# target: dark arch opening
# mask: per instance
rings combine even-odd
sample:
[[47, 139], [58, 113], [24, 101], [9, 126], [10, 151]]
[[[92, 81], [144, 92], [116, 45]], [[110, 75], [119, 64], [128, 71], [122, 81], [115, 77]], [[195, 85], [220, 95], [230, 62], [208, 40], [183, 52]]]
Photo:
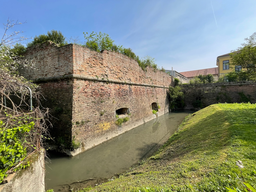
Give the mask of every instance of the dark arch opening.
[[121, 109], [117, 109], [116, 112], [117, 115], [128, 115], [129, 113], [129, 108], [119, 108]]
[[155, 102], [154, 102], [150, 105], [152, 106], [152, 110], [158, 111], [158, 104]]

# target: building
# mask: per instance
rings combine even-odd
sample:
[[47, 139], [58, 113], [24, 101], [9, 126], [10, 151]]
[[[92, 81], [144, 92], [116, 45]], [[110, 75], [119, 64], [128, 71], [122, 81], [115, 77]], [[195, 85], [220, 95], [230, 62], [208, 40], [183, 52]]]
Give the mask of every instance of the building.
[[188, 79], [190, 80], [200, 75], [205, 75], [212, 74], [213, 76], [215, 81], [218, 80], [219, 75], [217, 74], [219, 74], [218, 69], [218, 67], [214, 67], [216, 68], [210, 68], [197, 70], [182, 72], [179, 73], [184, 76]]
[[169, 75], [180, 80], [181, 83], [189, 83], [189, 79], [183, 75], [178, 72], [174, 70], [166, 70], [165, 69], [166, 73], [171, 74]]
[[238, 72], [242, 70], [242, 67], [240, 66], [232, 66], [231, 63], [230, 53], [222, 55], [221, 55], [217, 57], [216, 66], [217, 64], [218, 68], [219, 77], [226, 75], [227, 73], [234, 72], [234, 71]]

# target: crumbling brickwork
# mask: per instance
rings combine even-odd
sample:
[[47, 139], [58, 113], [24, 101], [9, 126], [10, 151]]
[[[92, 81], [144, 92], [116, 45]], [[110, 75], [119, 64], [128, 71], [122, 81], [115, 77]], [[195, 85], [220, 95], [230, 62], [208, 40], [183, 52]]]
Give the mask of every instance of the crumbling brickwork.
[[[168, 88], [171, 83], [171, 77], [165, 73], [148, 67], [145, 72], [141, 69], [136, 61], [122, 54], [109, 51], [105, 51], [99, 53], [78, 45], [67, 45], [63, 47], [57, 47], [52, 44], [44, 44], [27, 51], [26, 58], [33, 60], [35, 65], [38, 70], [22, 71], [28, 77], [41, 85], [42, 91], [46, 98], [46, 106], [50, 107], [52, 112], [55, 117], [53, 132], [57, 142], [67, 148], [72, 148], [76, 144], [80, 144], [80, 148], [70, 154], [74, 155], [90, 148], [156, 117], [152, 112], [152, 107], [153, 103], [159, 105], [158, 116], [168, 112], [169, 104], [167, 97], [167, 92]], [[117, 125], [116, 120], [126, 118], [126, 122]]]

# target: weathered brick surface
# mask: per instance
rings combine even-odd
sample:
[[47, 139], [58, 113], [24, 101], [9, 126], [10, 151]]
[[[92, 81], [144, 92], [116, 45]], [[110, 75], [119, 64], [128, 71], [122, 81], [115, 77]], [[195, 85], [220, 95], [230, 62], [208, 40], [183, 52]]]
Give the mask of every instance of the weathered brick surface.
[[[137, 62], [124, 55], [118, 53], [107, 51], [100, 53], [91, 50], [77, 45], [69, 45], [59, 48], [53, 45], [45, 44], [43, 46], [34, 48], [28, 51], [26, 58], [33, 59], [39, 71], [25, 71], [30, 78], [39, 82], [47, 101], [45, 102], [46, 106], [50, 107], [53, 115], [57, 117], [54, 121], [54, 125], [53, 132], [56, 139], [60, 143], [64, 140], [70, 142], [72, 139], [81, 144], [80, 152], [109, 139], [129, 129], [154, 117], [152, 113], [152, 103], [156, 103], [160, 106], [159, 115], [168, 112], [167, 88], [171, 83], [171, 79], [169, 75], [163, 72], [150, 68], [144, 71], [139, 67]], [[115, 124], [116, 119], [116, 110], [122, 108], [129, 108], [130, 113], [128, 122], [124, 123], [121, 127]]]
[[28, 68], [21, 72], [23, 75], [29, 79], [33, 79], [34, 80], [39, 78], [54, 77], [62, 76], [70, 74], [72, 74], [73, 70], [73, 45], [67, 45], [62, 47], [58, 47], [53, 44], [50, 44], [46, 43], [44, 44], [29, 48], [26, 55], [25, 54], [25, 58], [31, 61], [34, 66], [32, 69]]
[[74, 69], [73, 73], [75, 74], [93, 78], [113, 80], [125, 82], [142, 83], [147, 84], [158, 85], [162, 85], [166, 86], [170, 84], [171, 80], [169, 75], [158, 70], [151, 68], [148, 69], [147, 72], [141, 69], [136, 61], [120, 53], [113, 52], [109, 51], [103, 51], [103, 53], [98, 53], [87, 48], [76, 45], [72, 45], [74, 46]]
[[119, 129], [115, 124], [116, 119], [116, 110], [120, 108], [129, 108], [131, 114], [129, 115], [130, 120], [125, 124], [139, 120], [152, 115], [152, 107], [151, 105], [154, 101], [160, 105], [159, 114], [168, 111], [168, 101], [166, 97], [166, 89], [161, 88], [157, 88], [137, 86], [123, 85], [111, 83], [108, 84], [100, 82], [96, 82], [79, 80], [75, 80], [74, 83], [73, 106], [73, 129], [73, 135], [81, 142], [85, 141], [89, 138], [94, 137], [107, 132]]
[[227, 83], [215, 84], [211, 84], [188, 86], [184, 86], [183, 89], [185, 93], [185, 97], [186, 109], [190, 109], [194, 108], [193, 104], [195, 100], [200, 98], [201, 99], [202, 107], [217, 103], [237, 103], [246, 102], [250, 101], [252, 103], [256, 103], [256, 83], [254, 82], [248, 82], [246, 83]]

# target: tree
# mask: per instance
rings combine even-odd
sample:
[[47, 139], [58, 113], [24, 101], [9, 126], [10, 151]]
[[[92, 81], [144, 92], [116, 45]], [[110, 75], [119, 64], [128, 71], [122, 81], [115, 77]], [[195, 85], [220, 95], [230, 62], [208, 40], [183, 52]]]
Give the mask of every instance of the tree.
[[246, 42], [241, 45], [243, 46], [239, 48], [235, 51], [234, 51], [230, 54], [231, 58], [231, 65], [240, 66], [244, 69], [246, 69], [246, 71], [244, 71], [247, 75], [247, 79], [250, 80], [256, 79], [256, 32], [249, 36], [251, 37], [245, 39]]
[[4, 24], [4, 31], [3, 35], [1, 39], [0, 46], [10, 46], [16, 43], [26, 40], [28, 38], [26, 38], [22, 36], [19, 35], [24, 32], [21, 31], [18, 31], [14, 30], [13, 32], [8, 34], [8, 31], [13, 30], [11, 29], [15, 27], [15, 26], [23, 24], [22, 22], [18, 22], [18, 21], [15, 22], [9, 19], [8, 18], [6, 24]]
[[83, 32], [84, 36], [85, 40], [86, 38], [86, 44], [85, 42], [86, 47], [87, 47], [95, 51], [100, 52], [104, 50], [112, 50], [112, 46], [114, 50], [118, 50], [117, 46], [115, 45], [114, 47], [113, 43], [114, 41], [110, 38], [108, 34], [99, 32], [98, 34], [93, 31], [91, 34]]
[[38, 44], [42, 44], [48, 41], [51, 41], [60, 46], [63, 46], [67, 44], [65, 40], [65, 38], [61, 32], [59, 30], [59, 32], [55, 30], [53, 30], [49, 32], [48, 30], [47, 35], [43, 34], [38, 36], [38, 37], [36, 36], [32, 42], [27, 45], [27, 47], [30, 47]]

